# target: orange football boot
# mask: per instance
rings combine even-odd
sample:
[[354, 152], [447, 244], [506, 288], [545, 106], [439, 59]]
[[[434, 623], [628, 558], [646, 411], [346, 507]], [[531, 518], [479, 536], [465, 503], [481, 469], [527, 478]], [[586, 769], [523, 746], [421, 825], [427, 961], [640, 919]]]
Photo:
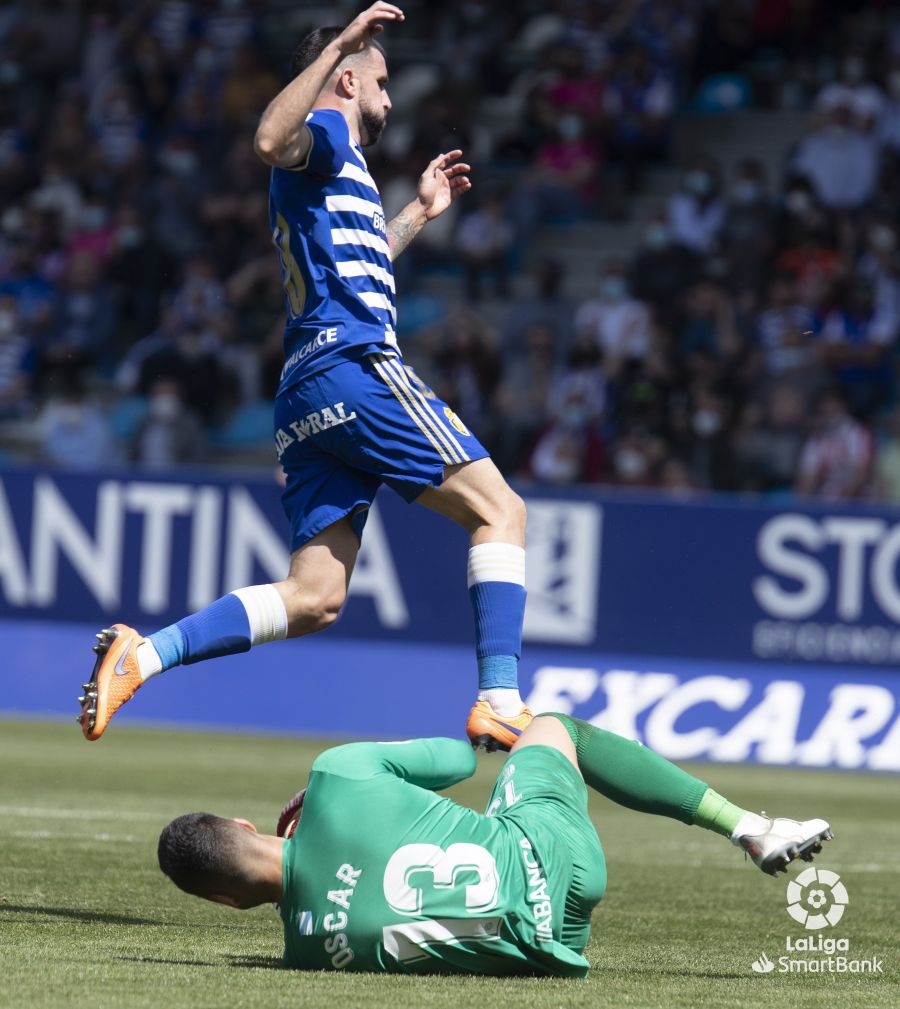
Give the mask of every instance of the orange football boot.
[[518, 715], [511, 718], [497, 714], [488, 701], [479, 699], [471, 709], [466, 726], [467, 735], [475, 749], [493, 752], [498, 750], [509, 751], [520, 735], [528, 726], [534, 717], [531, 711], [525, 706]]
[[89, 681], [81, 686], [85, 692], [79, 699], [82, 709], [77, 718], [81, 725], [84, 737], [92, 742], [102, 735], [114, 713], [135, 694], [143, 682], [139, 668], [136, 653], [137, 646], [145, 640], [135, 629], [123, 624], [115, 624], [97, 635], [98, 642], [93, 649], [98, 655]]

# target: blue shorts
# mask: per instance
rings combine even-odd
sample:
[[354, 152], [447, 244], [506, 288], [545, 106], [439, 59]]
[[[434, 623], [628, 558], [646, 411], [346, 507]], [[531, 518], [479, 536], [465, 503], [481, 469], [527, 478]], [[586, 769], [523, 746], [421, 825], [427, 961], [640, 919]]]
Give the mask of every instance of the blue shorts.
[[487, 451], [446, 404], [397, 358], [381, 354], [342, 362], [279, 393], [275, 406], [275, 449], [287, 479], [282, 501], [291, 526], [291, 552], [343, 517], [354, 512], [354, 526], [360, 536], [368, 510], [381, 483], [387, 484], [410, 503], [428, 487], [441, 485], [445, 468], [487, 457]]

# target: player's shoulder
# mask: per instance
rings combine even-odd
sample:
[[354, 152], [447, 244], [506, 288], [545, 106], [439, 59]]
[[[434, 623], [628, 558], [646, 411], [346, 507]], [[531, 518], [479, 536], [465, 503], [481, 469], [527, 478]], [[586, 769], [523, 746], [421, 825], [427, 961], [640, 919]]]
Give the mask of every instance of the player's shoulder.
[[359, 779], [372, 777], [373, 771], [381, 770], [377, 744], [367, 742], [355, 742], [329, 748], [319, 755], [312, 764], [311, 771], [343, 778]]
[[307, 116], [305, 122], [307, 126], [315, 132], [320, 131], [326, 133], [333, 142], [349, 144], [350, 140], [349, 126], [345, 118], [337, 109], [313, 109]]

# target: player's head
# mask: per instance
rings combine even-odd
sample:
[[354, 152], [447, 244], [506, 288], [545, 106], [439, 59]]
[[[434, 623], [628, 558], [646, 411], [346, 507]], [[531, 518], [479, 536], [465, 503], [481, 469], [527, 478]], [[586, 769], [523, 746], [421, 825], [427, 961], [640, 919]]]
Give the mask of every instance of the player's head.
[[[207, 813], [191, 813], [176, 818], [162, 830], [158, 845], [158, 859], [161, 870], [183, 891], [201, 898], [243, 909], [276, 899], [280, 896], [280, 840], [258, 834], [252, 824], [244, 820], [228, 819]], [[278, 866], [272, 864], [272, 852], [278, 853]], [[278, 848], [268, 844], [273, 840], [277, 841]]]
[[[388, 76], [384, 50], [373, 38], [360, 52], [346, 57], [340, 62], [322, 92], [331, 107], [338, 107], [348, 116], [354, 117], [359, 130], [361, 145], [368, 146], [376, 143], [383, 131], [391, 104], [387, 91]], [[296, 76], [312, 64], [329, 44], [344, 30], [340, 27], [331, 26], [316, 29], [307, 35], [295, 49], [292, 59], [292, 75]]]

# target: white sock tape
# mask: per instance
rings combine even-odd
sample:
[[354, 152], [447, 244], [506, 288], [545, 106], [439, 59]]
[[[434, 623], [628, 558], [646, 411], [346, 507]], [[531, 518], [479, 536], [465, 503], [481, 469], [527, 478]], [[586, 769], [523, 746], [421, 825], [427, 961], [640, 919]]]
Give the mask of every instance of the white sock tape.
[[467, 581], [469, 589], [476, 583], [488, 582], [505, 582], [525, 586], [525, 548], [506, 543], [492, 542], [477, 545], [470, 548], [468, 555]]
[[237, 589], [233, 593], [243, 605], [248, 618], [251, 634], [252, 646], [286, 638], [288, 627], [287, 613], [282, 599], [276, 588], [270, 584]]

